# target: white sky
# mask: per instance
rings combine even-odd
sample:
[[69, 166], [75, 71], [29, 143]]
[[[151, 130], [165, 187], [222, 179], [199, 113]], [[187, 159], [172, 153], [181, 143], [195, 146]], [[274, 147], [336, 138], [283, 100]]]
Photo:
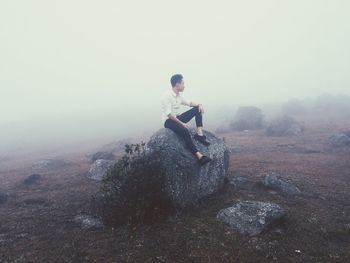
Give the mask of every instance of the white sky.
[[169, 77], [175, 73], [183, 73], [186, 86], [184, 96], [204, 104], [250, 104], [262, 102], [277, 102], [293, 97], [317, 96], [325, 92], [350, 94], [350, 1], [301, 0], [199, 1], [175, 1], [157, 0], [141, 1], [37, 0], [0, 0], [0, 123], [12, 121], [37, 119], [43, 116], [66, 114], [88, 110], [126, 110], [121, 108], [126, 105], [132, 110], [144, 114], [146, 109], [155, 110], [159, 109], [159, 98], [163, 90], [170, 87]]

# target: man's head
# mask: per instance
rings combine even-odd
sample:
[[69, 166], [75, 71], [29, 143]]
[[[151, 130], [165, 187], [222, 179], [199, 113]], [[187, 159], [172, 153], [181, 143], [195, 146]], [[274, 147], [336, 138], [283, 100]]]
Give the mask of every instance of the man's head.
[[173, 89], [178, 92], [182, 92], [183, 91], [185, 87], [184, 84], [183, 76], [180, 74], [176, 74], [172, 76], [170, 80], [171, 84]]

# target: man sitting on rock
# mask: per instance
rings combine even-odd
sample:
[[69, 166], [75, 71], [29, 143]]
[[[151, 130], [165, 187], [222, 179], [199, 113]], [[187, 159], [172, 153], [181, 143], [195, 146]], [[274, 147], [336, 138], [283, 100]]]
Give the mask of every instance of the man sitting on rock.
[[[197, 132], [194, 136], [194, 140], [195, 139], [206, 146], [208, 146], [211, 144], [206, 140], [206, 136], [203, 133], [202, 113], [204, 113], [204, 109], [203, 106], [192, 101], [189, 101], [180, 95], [180, 92], [183, 92], [185, 87], [183, 77], [181, 74], [176, 74], [171, 77], [170, 81], [172, 86], [162, 97], [161, 101], [162, 109], [162, 122], [165, 128], [168, 128], [172, 130], [176, 133], [183, 137], [187, 146], [193, 154], [197, 157], [200, 164], [202, 165], [211, 161], [211, 158], [205, 155], [198, 151], [192, 140], [190, 133], [188, 129], [189, 127], [187, 124], [194, 116], [197, 128]], [[180, 105], [186, 105], [193, 108], [181, 114], [179, 114]]]

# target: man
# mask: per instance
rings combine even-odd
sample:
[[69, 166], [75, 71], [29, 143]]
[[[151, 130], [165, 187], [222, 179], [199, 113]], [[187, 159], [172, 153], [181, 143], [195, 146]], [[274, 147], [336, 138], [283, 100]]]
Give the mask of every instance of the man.
[[[202, 115], [204, 112], [203, 106], [192, 101], [189, 101], [180, 95], [180, 92], [183, 92], [185, 88], [184, 83], [183, 76], [180, 74], [176, 74], [171, 77], [170, 81], [172, 88], [163, 94], [161, 101], [162, 111], [162, 122], [165, 128], [168, 128], [172, 130], [176, 133], [183, 137], [187, 146], [193, 155], [194, 154], [198, 159], [201, 166], [211, 161], [211, 158], [205, 155], [198, 151], [195, 145], [192, 140], [187, 124], [194, 116], [196, 124], [197, 131], [193, 138], [204, 144], [204, 145], [209, 146], [211, 143], [206, 140], [206, 136], [203, 133], [203, 124]], [[179, 115], [179, 109], [181, 105], [186, 105], [192, 107], [191, 109]]]

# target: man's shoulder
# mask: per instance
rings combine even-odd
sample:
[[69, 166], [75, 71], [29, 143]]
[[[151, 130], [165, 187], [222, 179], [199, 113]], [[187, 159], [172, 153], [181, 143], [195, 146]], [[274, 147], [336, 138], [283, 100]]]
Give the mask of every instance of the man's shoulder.
[[170, 90], [165, 90], [167, 91], [163, 91], [162, 95], [161, 93], [161, 98], [165, 99], [163, 98], [169, 98], [171, 95]]

